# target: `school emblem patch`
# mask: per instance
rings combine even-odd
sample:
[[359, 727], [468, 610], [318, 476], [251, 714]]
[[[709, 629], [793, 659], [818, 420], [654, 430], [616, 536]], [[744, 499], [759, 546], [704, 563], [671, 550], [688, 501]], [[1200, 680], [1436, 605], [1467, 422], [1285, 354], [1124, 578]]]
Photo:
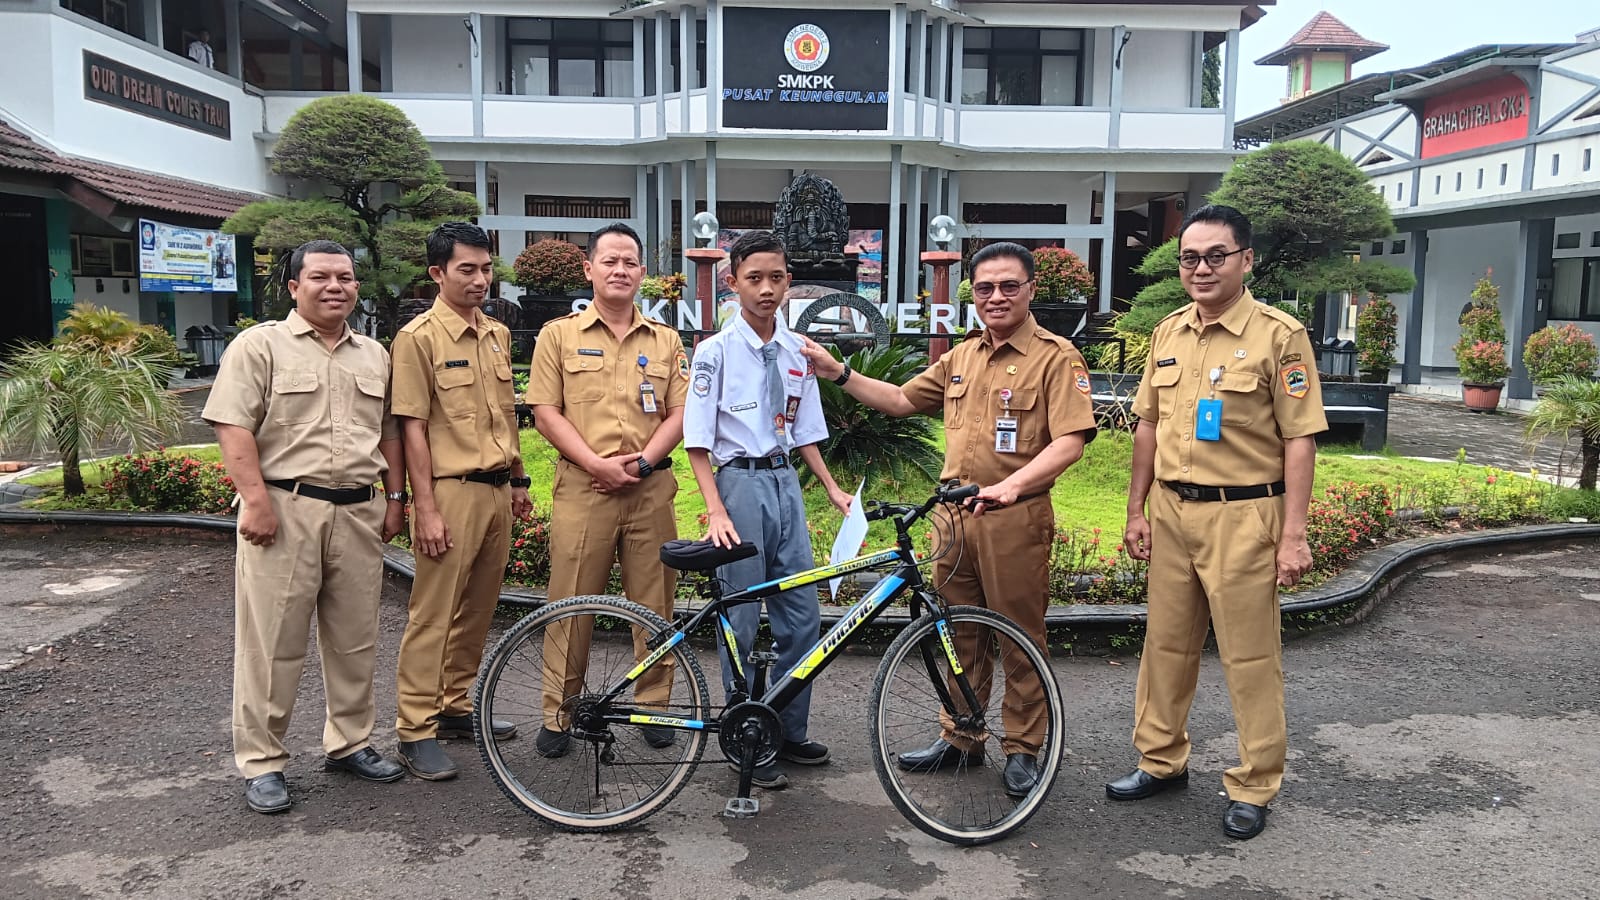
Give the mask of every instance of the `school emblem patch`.
[[688, 381], [690, 377], [690, 370], [688, 357], [684, 351], [680, 348], [676, 354], [676, 360], [678, 369], [683, 380]]
[[1302, 398], [1309, 392], [1309, 378], [1307, 367], [1303, 364], [1297, 364], [1282, 370], [1281, 375], [1285, 391], [1288, 395], [1297, 399]]
[[711, 388], [711, 375], [703, 371], [695, 375], [692, 389], [696, 396], [704, 398], [708, 396]]
[[1082, 370], [1077, 370], [1075, 382], [1077, 389], [1082, 393], [1087, 395], [1091, 393], [1091, 382], [1087, 373]]

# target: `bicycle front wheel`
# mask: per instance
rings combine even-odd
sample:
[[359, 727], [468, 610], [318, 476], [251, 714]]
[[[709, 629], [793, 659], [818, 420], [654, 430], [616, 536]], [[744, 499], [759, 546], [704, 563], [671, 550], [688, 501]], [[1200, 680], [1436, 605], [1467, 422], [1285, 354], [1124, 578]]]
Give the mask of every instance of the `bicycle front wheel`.
[[[602, 698], [651, 652], [646, 643], [652, 636], [672, 634], [672, 628], [654, 612], [622, 598], [585, 596], [553, 603], [515, 624], [486, 656], [476, 685], [474, 733], [481, 756], [500, 790], [533, 816], [566, 831], [605, 832], [639, 821], [662, 808], [685, 786], [705, 749], [705, 731], [650, 724], [637, 719], [705, 721], [709, 709], [708, 690], [696, 656], [684, 641], [675, 645], [609, 704]], [[488, 732], [494, 718], [517, 723], [524, 739], [497, 743]], [[605, 722], [600, 719], [621, 709], [639, 713], [633, 721]]]
[[[934, 612], [914, 622], [892, 642], [880, 666], [872, 692], [871, 747], [878, 778], [896, 808], [921, 831], [954, 844], [971, 845], [997, 840], [1023, 825], [1044, 803], [1058, 774], [1063, 751], [1063, 712], [1060, 691], [1044, 652], [1014, 622], [993, 611], [975, 607], [951, 607], [943, 620]], [[1034, 754], [1039, 777], [1031, 784], [1004, 781], [1007, 754]], [[902, 760], [903, 755], [923, 750], [942, 734], [955, 747], [935, 760]]]

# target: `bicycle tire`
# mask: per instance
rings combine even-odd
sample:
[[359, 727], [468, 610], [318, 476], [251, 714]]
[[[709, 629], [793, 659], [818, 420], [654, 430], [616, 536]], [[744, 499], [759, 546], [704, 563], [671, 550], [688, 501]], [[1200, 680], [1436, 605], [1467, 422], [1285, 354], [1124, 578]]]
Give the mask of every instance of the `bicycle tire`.
[[[970, 754], [955, 764], [930, 771], [905, 771], [897, 763], [898, 754], [925, 748], [940, 734], [939, 718], [943, 705], [932, 679], [951, 686], [950, 666], [934, 612], [911, 624], [890, 644], [877, 673], [871, 696], [870, 742], [876, 774], [893, 805], [917, 828], [936, 838], [959, 845], [976, 845], [1000, 839], [1023, 825], [1045, 802], [1059, 773], [1063, 750], [1064, 716], [1060, 690], [1044, 652], [1016, 624], [993, 610], [959, 605], [946, 612], [953, 638], [971, 629], [990, 663], [989, 678], [971, 685], [982, 706], [976, 713], [982, 721], [982, 758], [973, 761]], [[1003, 720], [1006, 674], [1035, 677], [1042, 687], [1040, 703], [1018, 708], [1024, 717], [1035, 716], [1025, 730], [1039, 745], [1036, 759], [1040, 776], [1032, 789], [1019, 798], [1008, 794], [1001, 779], [1005, 758], [992, 738], [1005, 733]], [[969, 676], [975, 674], [972, 661], [962, 660]], [[958, 712], [967, 705], [957, 696]], [[924, 658], [933, 662], [932, 673]]]
[[[579, 596], [548, 605], [513, 625], [486, 656], [475, 689], [475, 741], [490, 775], [502, 792], [530, 814], [563, 831], [606, 832], [638, 822], [666, 806], [686, 785], [705, 751], [705, 730], [675, 730], [675, 743], [663, 749], [649, 746], [638, 724], [610, 724], [605, 732], [615, 739], [607, 745], [571, 734], [571, 722], [559, 720], [586, 695], [607, 691], [638, 663], [633, 642], [626, 634], [594, 629], [582, 688], [559, 710], [557, 723], [568, 737], [566, 751], [551, 757], [540, 752], [538, 734], [546, 722], [543, 706], [544, 651], [552, 627], [593, 626], [596, 617], [607, 616], [650, 637], [674, 630], [660, 616], [637, 604], [619, 597]], [[670, 658], [675, 663], [665, 715], [705, 721], [709, 712], [709, 693], [695, 653], [681, 641], [656, 663], [656, 668]], [[496, 742], [488, 732], [495, 718], [516, 722], [525, 738], [511, 742]], [[631, 688], [618, 698], [620, 703], [634, 704]]]

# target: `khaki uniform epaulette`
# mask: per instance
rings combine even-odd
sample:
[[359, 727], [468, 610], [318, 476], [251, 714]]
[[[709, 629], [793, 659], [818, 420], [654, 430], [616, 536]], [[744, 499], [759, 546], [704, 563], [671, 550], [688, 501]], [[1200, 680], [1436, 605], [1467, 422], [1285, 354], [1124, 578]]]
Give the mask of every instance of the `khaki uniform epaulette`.
[[1195, 305], [1191, 302], [1183, 305], [1168, 314], [1158, 321], [1157, 326], [1158, 326], [1185, 314]]
[[433, 310], [430, 306], [430, 309], [426, 310], [415, 317], [400, 329], [400, 333], [411, 333], [421, 326], [421, 324], [431, 318]]
[[1034, 334], [1037, 338], [1054, 344], [1063, 350], [1068, 350], [1077, 349], [1075, 344], [1069, 339], [1053, 332], [1041, 326], [1036, 325]]
[[1262, 311], [1269, 317], [1295, 330], [1305, 330], [1304, 324], [1297, 318], [1272, 304], [1257, 300], [1264, 309]]

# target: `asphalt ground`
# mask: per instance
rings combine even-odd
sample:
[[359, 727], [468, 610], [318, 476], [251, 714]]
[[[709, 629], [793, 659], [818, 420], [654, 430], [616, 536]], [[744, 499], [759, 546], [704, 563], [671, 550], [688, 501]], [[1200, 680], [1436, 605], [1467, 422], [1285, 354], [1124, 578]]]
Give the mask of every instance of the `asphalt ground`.
[[[456, 782], [372, 785], [321, 768], [321, 681], [312, 662], [289, 733], [292, 812], [268, 818], [247, 810], [229, 752], [232, 546], [172, 536], [122, 540], [12, 532], [0, 535], [0, 744], [0, 897], [281, 898], [364, 897], [874, 898], [879, 897], [1496, 898], [1600, 896], [1600, 783], [1592, 776], [1600, 735], [1600, 569], [1592, 542], [1445, 562], [1413, 575], [1361, 624], [1299, 638], [1286, 646], [1290, 771], [1263, 836], [1241, 844], [1221, 835], [1221, 772], [1236, 756], [1230, 709], [1216, 657], [1207, 655], [1190, 728], [1196, 743], [1190, 787], [1136, 804], [1107, 804], [1102, 785], [1135, 763], [1128, 739], [1137, 658], [1055, 658], [1070, 726], [1066, 766], [1045, 809], [1017, 835], [983, 848], [955, 849], [917, 832], [887, 803], [868, 758], [865, 700], [878, 659], [870, 653], [847, 656], [826, 673], [813, 706], [812, 735], [834, 748], [829, 766], [792, 771], [789, 791], [765, 793], [758, 818], [732, 821], [719, 815], [735, 777], [723, 764], [706, 764], [669, 809], [624, 832], [587, 836], [558, 833], [513, 808], [490, 781], [470, 744], [447, 744], [464, 770]], [[377, 747], [393, 752], [394, 660], [404, 619], [405, 584], [389, 581], [380, 622]]]

